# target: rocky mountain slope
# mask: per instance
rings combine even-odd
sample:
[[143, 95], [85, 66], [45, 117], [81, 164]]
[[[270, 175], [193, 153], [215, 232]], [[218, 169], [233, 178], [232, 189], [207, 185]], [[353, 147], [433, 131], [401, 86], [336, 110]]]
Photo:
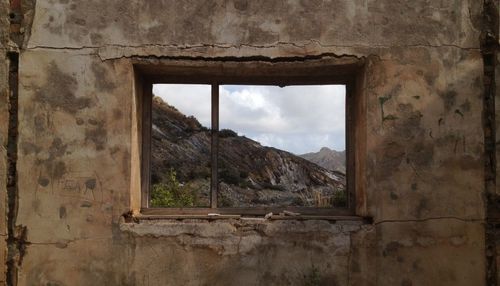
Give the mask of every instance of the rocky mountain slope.
[[[220, 130], [219, 135], [219, 206], [234, 207], [265, 206], [343, 206], [345, 198], [345, 177], [343, 173], [328, 170], [314, 163], [285, 151], [263, 146], [257, 142], [243, 136], [239, 136], [232, 130]], [[186, 116], [157, 97], [153, 99], [152, 153], [152, 185], [165, 184], [172, 180], [172, 169], [175, 173], [174, 177], [181, 187], [188, 188], [196, 194], [196, 206], [208, 206], [210, 189], [210, 130], [204, 127], [193, 117]]]
[[346, 170], [346, 151], [337, 151], [330, 149], [326, 147], [322, 147], [319, 152], [305, 153], [307, 154], [300, 155], [300, 157], [317, 164], [329, 170], [341, 172], [345, 174]]

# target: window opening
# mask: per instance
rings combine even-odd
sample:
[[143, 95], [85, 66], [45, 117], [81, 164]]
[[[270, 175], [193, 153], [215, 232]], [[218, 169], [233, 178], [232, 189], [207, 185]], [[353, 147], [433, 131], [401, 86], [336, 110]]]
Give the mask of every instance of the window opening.
[[346, 149], [346, 85], [294, 85], [282, 87], [269, 85], [249, 85], [153, 84], [151, 126], [151, 137], [150, 207], [185, 208], [243, 208], [268, 209], [276, 207], [283, 208], [348, 208]]

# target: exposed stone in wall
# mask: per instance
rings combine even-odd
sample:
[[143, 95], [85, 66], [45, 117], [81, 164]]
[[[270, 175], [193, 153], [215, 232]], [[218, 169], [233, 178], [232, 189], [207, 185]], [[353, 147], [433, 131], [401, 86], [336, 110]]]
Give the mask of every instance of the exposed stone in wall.
[[6, 205], [5, 209], [7, 237], [6, 236], [7, 247], [6, 270], [6, 284], [11, 285], [17, 284], [17, 273], [18, 268], [22, 263], [22, 259], [25, 251], [26, 245], [25, 241], [26, 237], [26, 228], [21, 226], [17, 226], [16, 222], [18, 206], [18, 196], [17, 181], [18, 177], [17, 166], [17, 146], [19, 122], [18, 117], [18, 94], [19, 72], [19, 58], [17, 53], [9, 51], [8, 55], [9, 69], [8, 73], [9, 93], [8, 129], [7, 152], [7, 166]]
[[483, 112], [485, 147], [485, 194], [487, 201], [486, 249], [486, 257], [487, 269], [486, 276], [488, 285], [497, 285], [499, 272], [497, 262], [498, 258], [499, 230], [500, 209], [497, 184], [498, 164], [497, 158], [498, 151], [496, 135], [499, 126], [497, 122], [499, 117], [497, 92], [498, 71], [496, 70], [498, 66], [499, 30], [499, 1], [484, 1], [483, 12], [483, 27], [481, 37], [481, 49], [483, 58], [484, 72], [484, 108]]
[[[8, 120], [9, 116], [8, 107], [8, 75], [6, 54], [4, 49], [1, 56], [0, 67], [0, 213], [5, 214], [6, 208], [7, 180], [7, 153], [8, 131]], [[6, 234], [6, 223], [5, 216], [1, 216], [0, 225], [0, 258], [4, 262], [7, 248], [5, 240]], [[0, 284], [5, 282], [5, 264], [2, 262], [0, 269]]]
[[[490, 276], [496, 275], [496, 282], [500, 281], [500, 272], [498, 268], [500, 264], [500, 256], [498, 251], [500, 248], [500, 230], [497, 220], [492, 220], [487, 231], [487, 258], [491, 263], [488, 269]], [[500, 154], [500, 149], [498, 143], [498, 138], [495, 141], [496, 166], [495, 187], [495, 196], [490, 197], [488, 209], [494, 206], [498, 206], [498, 195], [500, 192], [497, 182], [499, 177], [500, 168], [499, 164]], [[496, 127], [495, 137], [497, 137], [500, 132], [499, 128], [500, 126], [500, 89], [496, 88], [495, 103], [495, 129]], [[497, 50], [496, 60], [495, 77], [495, 84], [500, 83], [500, 54]], [[489, 192], [491, 193], [494, 191], [489, 188]], [[493, 247], [494, 251], [490, 251]]]
[[9, 1], [0, 1], [0, 52], [1, 50], [0, 61], [0, 215], [1, 218], [0, 223], [0, 258], [3, 262], [0, 267], [0, 285], [4, 285], [6, 281], [6, 274], [7, 269], [6, 265], [7, 257], [7, 220], [5, 215], [7, 212], [7, 199], [8, 187], [15, 184], [15, 178], [11, 177], [12, 169], [12, 158], [15, 154], [12, 149], [14, 142], [10, 139], [9, 124], [10, 114], [12, 111], [10, 99], [9, 78], [9, 59], [7, 53], [10, 50], [9, 45], [11, 30], [9, 19]]

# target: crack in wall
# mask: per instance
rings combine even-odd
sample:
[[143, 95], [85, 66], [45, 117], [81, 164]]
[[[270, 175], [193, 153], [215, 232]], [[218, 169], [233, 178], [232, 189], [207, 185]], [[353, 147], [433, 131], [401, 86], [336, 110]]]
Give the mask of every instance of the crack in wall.
[[23, 227], [16, 226], [16, 220], [18, 209], [17, 171], [17, 152], [18, 130], [18, 79], [19, 55], [16, 53], [9, 53], [9, 117], [8, 132], [7, 155], [8, 164], [7, 185], [7, 206], [6, 210], [7, 224], [7, 252], [6, 267], [7, 265], [6, 282], [7, 285], [17, 285], [17, 277], [18, 267], [22, 262], [22, 256], [24, 255], [26, 246], [24, 242], [26, 240], [27, 230]]
[[420, 219], [404, 219], [400, 220], [396, 219], [392, 220], [383, 220], [372, 223], [375, 225], [386, 223], [403, 223], [420, 222], [424, 222], [436, 220], [456, 220], [464, 222], [482, 222], [485, 220], [481, 219], [466, 219], [458, 217], [450, 216], [445, 216], [441, 217], [432, 217]]
[[146, 60], [150, 59], [163, 60], [169, 60], [206, 61], [211, 62], [215, 61], [242, 62], [256, 62], [256, 61], [273, 63], [284, 62], [298, 62], [310, 60], [319, 60], [329, 58], [354, 58], [358, 60], [362, 60], [367, 58], [363, 56], [359, 57], [355, 55], [349, 54], [321, 53], [323, 54], [298, 56], [280, 57], [254, 56], [243, 56], [239, 57], [233, 56], [209, 57], [205, 56], [152, 56], [130, 55], [125, 58], [132, 58]]
[[26, 245], [41, 245], [54, 246], [58, 248], [66, 248], [71, 244], [77, 243], [81, 241], [102, 241], [109, 240], [112, 238], [108, 237], [100, 237], [95, 238], [83, 238], [67, 239], [63, 239], [59, 241], [54, 242], [52, 241], [46, 242], [42, 242], [24, 241], [25, 246]]
[[[122, 59], [123, 58], [146, 57], [146, 54], [150, 57], [155, 57], [152, 52], [143, 54], [135, 50], [140, 49], [171, 49], [177, 52], [191, 51], [192, 52], [201, 49], [211, 49], [215, 50], [220, 49], [224, 50], [229, 49], [233, 49], [239, 53], [246, 48], [251, 49], [269, 50], [290, 47], [304, 50], [304, 52], [299, 54], [296, 58], [310, 56], [320, 57], [324, 55], [334, 55], [337, 57], [354, 57], [358, 59], [367, 57], [367, 54], [374, 54], [370, 52], [376, 49], [409, 48], [454, 48], [467, 51], [480, 51], [479, 47], [462, 47], [457, 45], [449, 44], [436, 45], [426, 44], [392, 45], [336, 45], [324, 44], [316, 40], [310, 40], [304, 44], [285, 42], [279, 42], [267, 45], [257, 45], [245, 44], [235, 45], [213, 44], [195, 44], [191, 45], [161, 44], [127, 45], [115, 44], [110, 44], [99, 46], [64, 46], [60, 47], [52, 46], [37, 45], [26, 48], [26, 50], [54, 50], [83, 51], [85, 55], [97, 55], [102, 61]], [[365, 53], [358, 53], [361, 55], [345, 54], [338, 54], [334, 52], [327, 51], [332, 48], [347, 49], [359, 49], [370, 50]], [[198, 56], [197, 59], [210, 58], [251, 58], [255, 56], [228, 56], [214, 57]], [[258, 56], [271, 59], [289, 58], [287, 57]], [[180, 58], [189, 58], [192, 56], [177, 56]], [[120, 51], [111, 52], [109, 49], [115, 49]], [[318, 48], [316, 52], [312, 52], [315, 47]], [[198, 53], [205, 53], [201, 51]]]
[[[358, 56], [349, 54], [322, 53], [315, 55], [292, 56], [286, 57], [251, 56], [243, 56], [239, 57], [235, 56], [217, 56], [213, 57], [201, 56], [166, 56], [150, 55], [146, 56], [134, 54], [120, 57], [121, 58], [132, 58], [138, 60], [161, 60], [184, 61], [191, 61], [214, 62], [218, 61], [221, 62], [266, 62], [271, 63], [294, 62], [301, 62], [311, 60], [319, 60], [331, 58], [354, 58], [361, 61], [368, 57], [362, 56]], [[98, 54], [97, 54], [103, 62], [110, 60], [116, 60], [120, 58], [103, 58]]]
[[317, 40], [312, 39], [302, 44], [293, 42], [277, 42], [266, 45], [240, 44], [236, 45], [220, 44], [202, 44], [204, 43], [187, 45], [167, 44], [149, 44], [133, 45], [111, 44], [89, 46], [85, 45], [79, 46], [56, 46], [36, 45], [25, 48], [28, 50], [47, 49], [62, 50], [66, 49], [71, 50], [76, 50], [112, 48], [172, 48], [178, 50], [190, 50], [202, 48], [236, 49], [240, 50], [244, 48], [259, 49], [278, 48], [286, 46], [290, 46], [298, 48], [307, 48], [308, 46], [315, 45], [324, 48], [356, 48], [367, 49], [380, 48], [384, 49], [399, 48], [410, 48], [414, 47], [429, 48], [454, 48], [464, 50], [480, 51], [480, 47], [464, 47], [453, 44], [441, 44], [437, 45], [429, 44], [414, 44], [392, 45], [375, 44], [369, 45], [356, 44], [350, 45], [324, 44]]

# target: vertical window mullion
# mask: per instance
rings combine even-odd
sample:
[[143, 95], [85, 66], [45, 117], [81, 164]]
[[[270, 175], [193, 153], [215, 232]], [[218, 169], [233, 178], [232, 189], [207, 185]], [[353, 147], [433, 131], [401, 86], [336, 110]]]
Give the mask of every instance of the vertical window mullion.
[[144, 99], [141, 106], [142, 110], [142, 120], [141, 133], [142, 131], [141, 146], [142, 150], [141, 151], [142, 162], [141, 171], [141, 179], [142, 189], [146, 191], [141, 194], [141, 208], [148, 208], [150, 203], [151, 197], [151, 170], [152, 166], [151, 153], [151, 147], [152, 112], [152, 102], [153, 98], [152, 91], [153, 85], [149, 82], [145, 82], [143, 86], [142, 95]]
[[354, 92], [352, 83], [347, 83], [346, 88], [345, 119], [346, 141], [346, 175], [347, 201], [347, 208], [351, 210], [355, 211], [355, 187], [354, 182], [355, 170], [354, 143], [355, 145], [354, 139], [353, 116], [354, 112], [353, 108], [354, 108], [352, 97]]
[[211, 208], [217, 208], [218, 179], [218, 142], [219, 120], [219, 85], [216, 83], [211, 85], [211, 127], [212, 125], [211, 134]]

